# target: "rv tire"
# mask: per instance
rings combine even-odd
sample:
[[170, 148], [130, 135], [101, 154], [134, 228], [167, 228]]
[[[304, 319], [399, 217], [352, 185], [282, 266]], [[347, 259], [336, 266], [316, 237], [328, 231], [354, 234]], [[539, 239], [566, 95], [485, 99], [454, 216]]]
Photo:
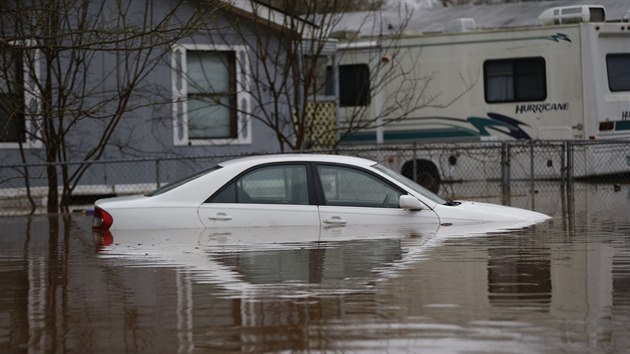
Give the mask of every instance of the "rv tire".
[[[426, 160], [416, 160], [415, 164], [416, 168], [415, 181], [422, 186], [435, 193], [438, 193], [440, 188], [441, 180], [439, 172], [436, 166], [433, 162]], [[401, 174], [410, 179], [414, 180], [414, 175], [413, 171], [414, 161], [407, 161], [402, 168]]]

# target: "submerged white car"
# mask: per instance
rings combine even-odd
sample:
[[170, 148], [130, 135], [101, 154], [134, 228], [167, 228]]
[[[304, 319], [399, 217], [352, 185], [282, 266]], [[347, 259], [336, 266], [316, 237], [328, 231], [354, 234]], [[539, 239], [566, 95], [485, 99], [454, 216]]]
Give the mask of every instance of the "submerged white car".
[[208, 228], [275, 226], [299, 226], [390, 225], [411, 224], [460, 225], [487, 222], [538, 222], [546, 220], [549, 216], [529, 210], [492, 204], [462, 201], [453, 202], [440, 197], [393, 171], [373, 161], [361, 158], [333, 155], [290, 154], [257, 156], [231, 160], [160, 188], [146, 195], [100, 199], [95, 204], [93, 227], [98, 230]]

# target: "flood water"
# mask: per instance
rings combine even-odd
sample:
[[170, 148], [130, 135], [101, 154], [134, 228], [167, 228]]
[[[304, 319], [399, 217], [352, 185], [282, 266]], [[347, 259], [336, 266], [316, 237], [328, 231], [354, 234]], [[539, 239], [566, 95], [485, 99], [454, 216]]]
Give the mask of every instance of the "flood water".
[[539, 191], [533, 200], [516, 198], [511, 202], [552, 214], [554, 220], [516, 230], [505, 230], [519, 225], [479, 225], [467, 228], [445, 227], [436, 230], [417, 228], [347, 228], [313, 229], [305, 228], [169, 231], [92, 234], [90, 217], [82, 215], [0, 218], [0, 353], [103, 353], [126, 352], [158, 353], [283, 352], [437, 353], [630, 353], [630, 186], [578, 185], [571, 199], [558, 198], [556, 191]]

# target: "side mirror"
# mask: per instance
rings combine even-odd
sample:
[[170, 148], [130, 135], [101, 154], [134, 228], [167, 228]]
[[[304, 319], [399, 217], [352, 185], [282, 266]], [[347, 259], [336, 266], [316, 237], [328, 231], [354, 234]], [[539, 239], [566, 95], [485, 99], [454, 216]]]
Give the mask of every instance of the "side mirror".
[[417, 199], [417, 198], [410, 195], [401, 195], [399, 199], [399, 202], [400, 208], [408, 210], [420, 210], [424, 208], [424, 204]]

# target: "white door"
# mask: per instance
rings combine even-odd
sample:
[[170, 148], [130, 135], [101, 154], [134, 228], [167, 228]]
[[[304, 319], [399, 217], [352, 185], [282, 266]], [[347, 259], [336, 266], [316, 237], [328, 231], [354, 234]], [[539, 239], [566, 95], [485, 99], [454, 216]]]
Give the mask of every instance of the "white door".
[[317, 165], [316, 170], [319, 179], [324, 200], [320, 202], [319, 210], [320, 222], [325, 226], [362, 225], [389, 225], [418, 224], [430, 227], [434, 225], [437, 230], [439, 219], [436, 213], [428, 208], [416, 211], [406, 210], [399, 207], [399, 197], [406, 192], [391, 184], [377, 175], [366, 170], [335, 165]]
[[307, 166], [303, 164], [278, 164], [259, 167], [244, 174], [226, 185], [207, 202], [201, 205], [198, 210], [198, 216], [205, 227], [221, 228], [226, 227], [279, 226], [314, 226], [319, 224], [318, 209], [311, 201], [307, 180]]

